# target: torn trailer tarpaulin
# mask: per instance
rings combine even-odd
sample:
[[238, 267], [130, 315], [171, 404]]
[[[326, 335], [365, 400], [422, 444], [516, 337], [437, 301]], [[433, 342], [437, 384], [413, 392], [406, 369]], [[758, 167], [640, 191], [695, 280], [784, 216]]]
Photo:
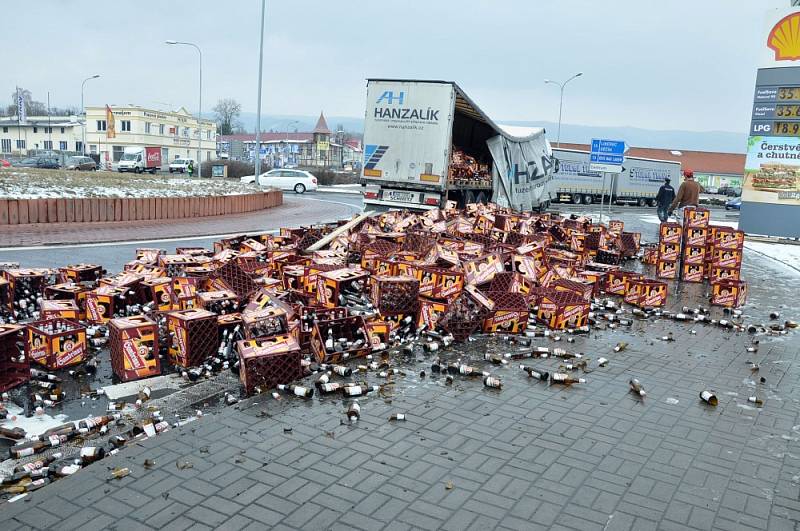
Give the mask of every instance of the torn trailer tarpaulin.
[[487, 143], [493, 159], [493, 201], [502, 206], [522, 210], [531, 210], [548, 201], [552, 178], [554, 161], [552, 151], [545, 137], [545, 131], [541, 130], [525, 138], [514, 138], [501, 134], [488, 139]]

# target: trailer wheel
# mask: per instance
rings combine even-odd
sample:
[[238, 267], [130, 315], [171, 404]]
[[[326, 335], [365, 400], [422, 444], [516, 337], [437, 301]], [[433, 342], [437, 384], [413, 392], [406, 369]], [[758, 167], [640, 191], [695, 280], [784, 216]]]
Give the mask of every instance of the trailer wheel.
[[142, 172], [141, 168], [137, 167], [134, 169], [134, 173], [138, 174]]
[[648, 205], [651, 207], [655, 207], [657, 206], [657, 202], [655, 199], [651, 199], [648, 201]]
[[582, 204], [581, 203], [582, 199], [580, 195], [578, 194], [573, 194], [571, 197], [571, 202], [576, 205]]
[[645, 207], [647, 204], [647, 200], [644, 198], [639, 198], [637, 201], [637, 205], [640, 207]]
[[587, 194], [585, 196], [584, 194], [582, 200], [584, 205], [591, 205], [593, 202], [593, 198], [591, 195]]

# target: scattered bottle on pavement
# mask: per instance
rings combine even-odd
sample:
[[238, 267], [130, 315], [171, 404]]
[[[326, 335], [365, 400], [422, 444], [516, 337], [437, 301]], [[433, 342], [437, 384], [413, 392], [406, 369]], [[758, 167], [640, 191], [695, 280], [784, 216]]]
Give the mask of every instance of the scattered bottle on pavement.
[[645, 397], [646, 393], [641, 383], [635, 378], [629, 379], [629, 384], [631, 391], [637, 394], [641, 397]]
[[707, 403], [712, 406], [718, 406], [718, 399], [714, 392], [709, 390], [704, 390], [700, 392], [700, 398]]

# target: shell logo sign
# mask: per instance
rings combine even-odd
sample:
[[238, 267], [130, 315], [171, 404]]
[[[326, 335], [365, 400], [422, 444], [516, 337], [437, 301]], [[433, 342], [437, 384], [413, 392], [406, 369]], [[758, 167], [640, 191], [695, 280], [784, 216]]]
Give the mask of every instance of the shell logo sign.
[[769, 33], [767, 39], [767, 46], [774, 51], [775, 56], [774, 61], [796, 60], [800, 59], [800, 12], [794, 12], [784, 17], [775, 24]]

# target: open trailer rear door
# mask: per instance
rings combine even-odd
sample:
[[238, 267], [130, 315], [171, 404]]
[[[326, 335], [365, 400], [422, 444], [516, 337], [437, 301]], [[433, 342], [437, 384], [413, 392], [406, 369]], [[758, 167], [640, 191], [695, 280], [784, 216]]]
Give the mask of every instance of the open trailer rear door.
[[487, 144], [492, 155], [494, 165], [493, 180], [493, 201], [502, 206], [522, 210], [533, 210], [549, 202], [554, 162], [551, 148], [545, 138], [545, 132], [543, 130], [524, 139], [515, 140], [503, 135], [497, 135], [487, 140]]

